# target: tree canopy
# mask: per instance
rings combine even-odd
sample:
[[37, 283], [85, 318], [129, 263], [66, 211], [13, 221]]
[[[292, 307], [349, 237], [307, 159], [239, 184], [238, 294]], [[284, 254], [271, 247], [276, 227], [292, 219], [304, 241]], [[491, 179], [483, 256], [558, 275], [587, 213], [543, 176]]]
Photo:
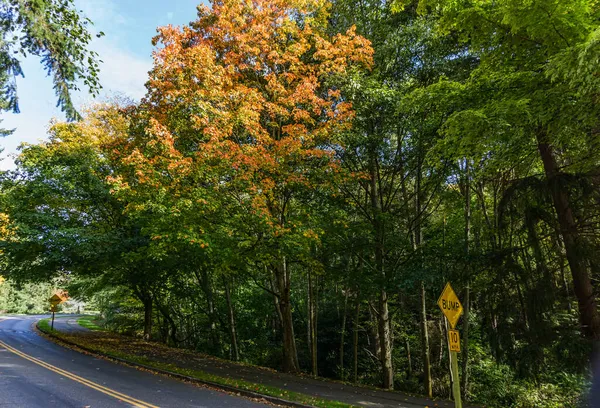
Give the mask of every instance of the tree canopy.
[[597, 80], [598, 4], [585, 0], [482, 1], [258, 0], [219, 0], [198, 8], [197, 19], [183, 27], [159, 27], [146, 96], [139, 104], [106, 103], [89, 109], [77, 122], [52, 124], [49, 141], [23, 147], [15, 170], [2, 175], [0, 199], [0, 272], [15, 284], [58, 278], [69, 282], [71, 295], [96, 301], [112, 329], [230, 359], [440, 397], [449, 395], [447, 324], [435, 302], [447, 282], [451, 282], [466, 309], [457, 327], [461, 332], [461, 388], [467, 400], [493, 407], [573, 407], [584, 399], [591, 353], [600, 338], [597, 298], [600, 269], [598, 223], [600, 219]]

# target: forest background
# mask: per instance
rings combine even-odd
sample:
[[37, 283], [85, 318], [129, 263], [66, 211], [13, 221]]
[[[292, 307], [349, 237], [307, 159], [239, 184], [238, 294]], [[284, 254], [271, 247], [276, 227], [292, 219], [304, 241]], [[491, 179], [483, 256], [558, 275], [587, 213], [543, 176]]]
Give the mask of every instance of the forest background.
[[[84, 54], [54, 79], [60, 103], [72, 121], [52, 123], [47, 142], [22, 146], [16, 169], [2, 173], [0, 197], [0, 269], [3, 276], [1, 308], [10, 312], [41, 312], [47, 289], [57, 285], [100, 309], [109, 329], [253, 364], [441, 397], [450, 395], [445, 321], [435, 303], [446, 282], [451, 281], [466, 309], [462, 319], [461, 386], [468, 400], [496, 407], [576, 407], [586, 390], [590, 355], [600, 336], [597, 294], [600, 267], [598, 231], [599, 211], [599, 5], [592, 0], [413, 1], [323, 0], [221, 0], [198, 8], [198, 18], [186, 27], [159, 27], [145, 98], [139, 103], [118, 99], [77, 112], [67, 96], [77, 78], [87, 78], [90, 91], [97, 92], [95, 56]], [[0, 77], [6, 93], [2, 109], [16, 109], [15, 91], [10, 88], [16, 61], [8, 59], [14, 68]], [[51, 71], [74, 60], [44, 59]], [[85, 35], [74, 44], [85, 51]]]

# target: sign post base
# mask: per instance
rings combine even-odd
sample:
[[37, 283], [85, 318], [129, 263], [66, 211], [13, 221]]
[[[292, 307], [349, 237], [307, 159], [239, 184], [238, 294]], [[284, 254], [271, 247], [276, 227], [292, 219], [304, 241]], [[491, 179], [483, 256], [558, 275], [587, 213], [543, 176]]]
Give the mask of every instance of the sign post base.
[[453, 397], [455, 404], [455, 408], [462, 408], [462, 404], [460, 386], [459, 376], [458, 363], [457, 352], [451, 350], [450, 355], [451, 365], [452, 379], [452, 383]]

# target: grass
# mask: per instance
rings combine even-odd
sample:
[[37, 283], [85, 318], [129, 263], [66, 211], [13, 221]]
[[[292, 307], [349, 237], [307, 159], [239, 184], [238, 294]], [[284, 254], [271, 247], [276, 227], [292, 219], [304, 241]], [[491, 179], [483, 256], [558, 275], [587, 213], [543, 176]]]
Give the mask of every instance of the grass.
[[[310, 405], [321, 408], [356, 408], [356, 406], [336, 401], [328, 400], [286, 390], [271, 386], [235, 379], [210, 374], [200, 370], [191, 369], [179, 367], [174, 364], [160, 362], [147, 358], [124, 352], [115, 348], [88, 342], [86, 342], [86, 336], [81, 336], [63, 333], [50, 328], [49, 319], [43, 319], [38, 322], [38, 329], [47, 334], [51, 334], [59, 339], [65, 340], [88, 349], [111, 357], [115, 357], [161, 370], [164, 370], [198, 379], [199, 380], [237, 388], [241, 390], [250, 391], [255, 393], [284, 399], [290, 401]], [[102, 329], [93, 322], [93, 317], [89, 318], [85, 317], [78, 320], [79, 325], [86, 326], [79, 321], [87, 319], [85, 324], [90, 323], [98, 328], [94, 330]]]
[[98, 316], [85, 316], [78, 319], [77, 322], [79, 325], [93, 331], [103, 330], [102, 324]]
[[40, 330], [45, 333], [53, 333], [53, 335], [56, 331], [52, 329], [51, 330], [50, 322], [50, 318], [46, 318], [39, 321], [38, 321], [37, 325]]

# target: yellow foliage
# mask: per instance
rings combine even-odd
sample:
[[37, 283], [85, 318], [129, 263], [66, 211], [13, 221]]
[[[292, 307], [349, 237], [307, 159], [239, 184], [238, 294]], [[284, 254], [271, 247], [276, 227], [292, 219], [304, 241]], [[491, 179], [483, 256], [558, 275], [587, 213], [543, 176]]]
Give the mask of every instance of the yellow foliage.
[[10, 220], [7, 214], [3, 213], [0, 213], [0, 240], [4, 240], [10, 237], [14, 236], [14, 229], [10, 227]]

